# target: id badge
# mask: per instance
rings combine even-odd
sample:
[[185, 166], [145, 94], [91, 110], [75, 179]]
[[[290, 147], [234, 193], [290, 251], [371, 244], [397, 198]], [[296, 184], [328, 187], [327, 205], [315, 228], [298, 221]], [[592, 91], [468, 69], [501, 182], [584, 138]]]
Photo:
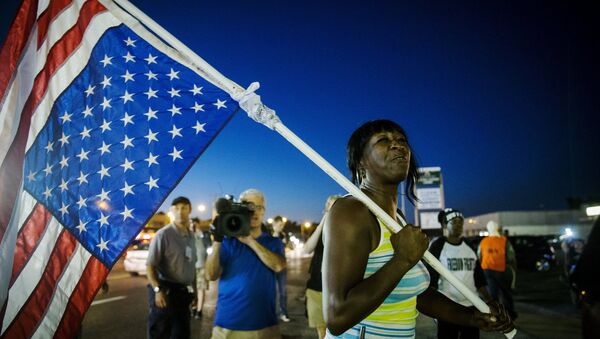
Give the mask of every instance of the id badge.
[[185, 256], [188, 261], [191, 261], [192, 257], [192, 250], [190, 246], [186, 246], [185, 251]]

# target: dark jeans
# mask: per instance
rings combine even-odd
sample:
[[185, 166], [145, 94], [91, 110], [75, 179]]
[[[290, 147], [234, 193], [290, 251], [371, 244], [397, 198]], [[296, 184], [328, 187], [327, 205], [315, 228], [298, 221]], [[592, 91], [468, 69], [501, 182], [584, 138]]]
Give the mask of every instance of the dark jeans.
[[165, 286], [167, 295], [167, 308], [158, 308], [155, 303], [155, 293], [150, 285], [148, 285], [148, 299], [150, 310], [148, 318], [147, 331], [147, 338], [152, 339], [189, 339], [191, 330], [190, 317], [190, 305], [193, 300], [193, 295], [188, 292], [186, 287], [182, 285], [176, 285]]
[[480, 337], [479, 329], [475, 327], [471, 327], [452, 324], [438, 319], [438, 328], [437, 335], [438, 339], [479, 339]]
[[287, 277], [287, 269], [285, 269], [277, 274], [276, 272], [277, 289], [279, 297], [279, 302], [280, 314], [283, 315], [288, 316], [287, 303], [287, 293], [286, 289]]
[[512, 280], [512, 274], [509, 268], [506, 272], [501, 272], [490, 270], [483, 270], [487, 284], [487, 288], [492, 298], [496, 301], [504, 305], [512, 319], [516, 319], [517, 315], [514, 306], [512, 295], [510, 288]]

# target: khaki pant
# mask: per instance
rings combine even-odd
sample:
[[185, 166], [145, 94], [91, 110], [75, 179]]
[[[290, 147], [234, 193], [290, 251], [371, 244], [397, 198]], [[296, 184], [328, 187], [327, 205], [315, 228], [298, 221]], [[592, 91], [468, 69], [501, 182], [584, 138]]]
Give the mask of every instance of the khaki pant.
[[265, 328], [259, 330], [247, 331], [243, 331], [231, 330], [216, 326], [213, 328], [212, 335], [211, 339], [277, 339], [281, 338], [281, 333], [278, 325], [273, 326]]

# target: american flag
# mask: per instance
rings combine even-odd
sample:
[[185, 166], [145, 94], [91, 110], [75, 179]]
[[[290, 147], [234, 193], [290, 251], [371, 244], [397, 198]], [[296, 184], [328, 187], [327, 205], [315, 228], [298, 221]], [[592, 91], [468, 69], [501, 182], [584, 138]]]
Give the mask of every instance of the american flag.
[[24, 0], [0, 53], [0, 94], [0, 240], [0, 337], [69, 338], [74, 336], [90, 303], [112, 267], [133, 239], [196, 160], [238, 109], [237, 103], [224, 91], [199, 75], [198, 68], [160, 40], [138, 32], [144, 27], [136, 27], [136, 33], [96, 0]]

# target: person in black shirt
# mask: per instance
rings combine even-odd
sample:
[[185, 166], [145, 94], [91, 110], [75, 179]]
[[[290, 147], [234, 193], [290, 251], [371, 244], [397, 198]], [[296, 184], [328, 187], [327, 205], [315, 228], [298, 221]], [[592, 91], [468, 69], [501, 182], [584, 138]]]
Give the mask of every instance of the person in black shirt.
[[323, 218], [313, 233], [306, 242], [302, 250], [306, 254], [314, 253], [310, 266], [309, 271], [310, 276], [307, 282], [306, 299], [306, 305], [309, 322], [309, 326], [316, 329], [320, 339], [324, 338], [326, 333], [326, 324], [323, 317], [322, 300], [322, 279], [321, 268], [323, 253], [322, 231], [325, 219], [328, 211], [333, 204], [340, 196], [332, 195], [327, 200], [325, 207]]

